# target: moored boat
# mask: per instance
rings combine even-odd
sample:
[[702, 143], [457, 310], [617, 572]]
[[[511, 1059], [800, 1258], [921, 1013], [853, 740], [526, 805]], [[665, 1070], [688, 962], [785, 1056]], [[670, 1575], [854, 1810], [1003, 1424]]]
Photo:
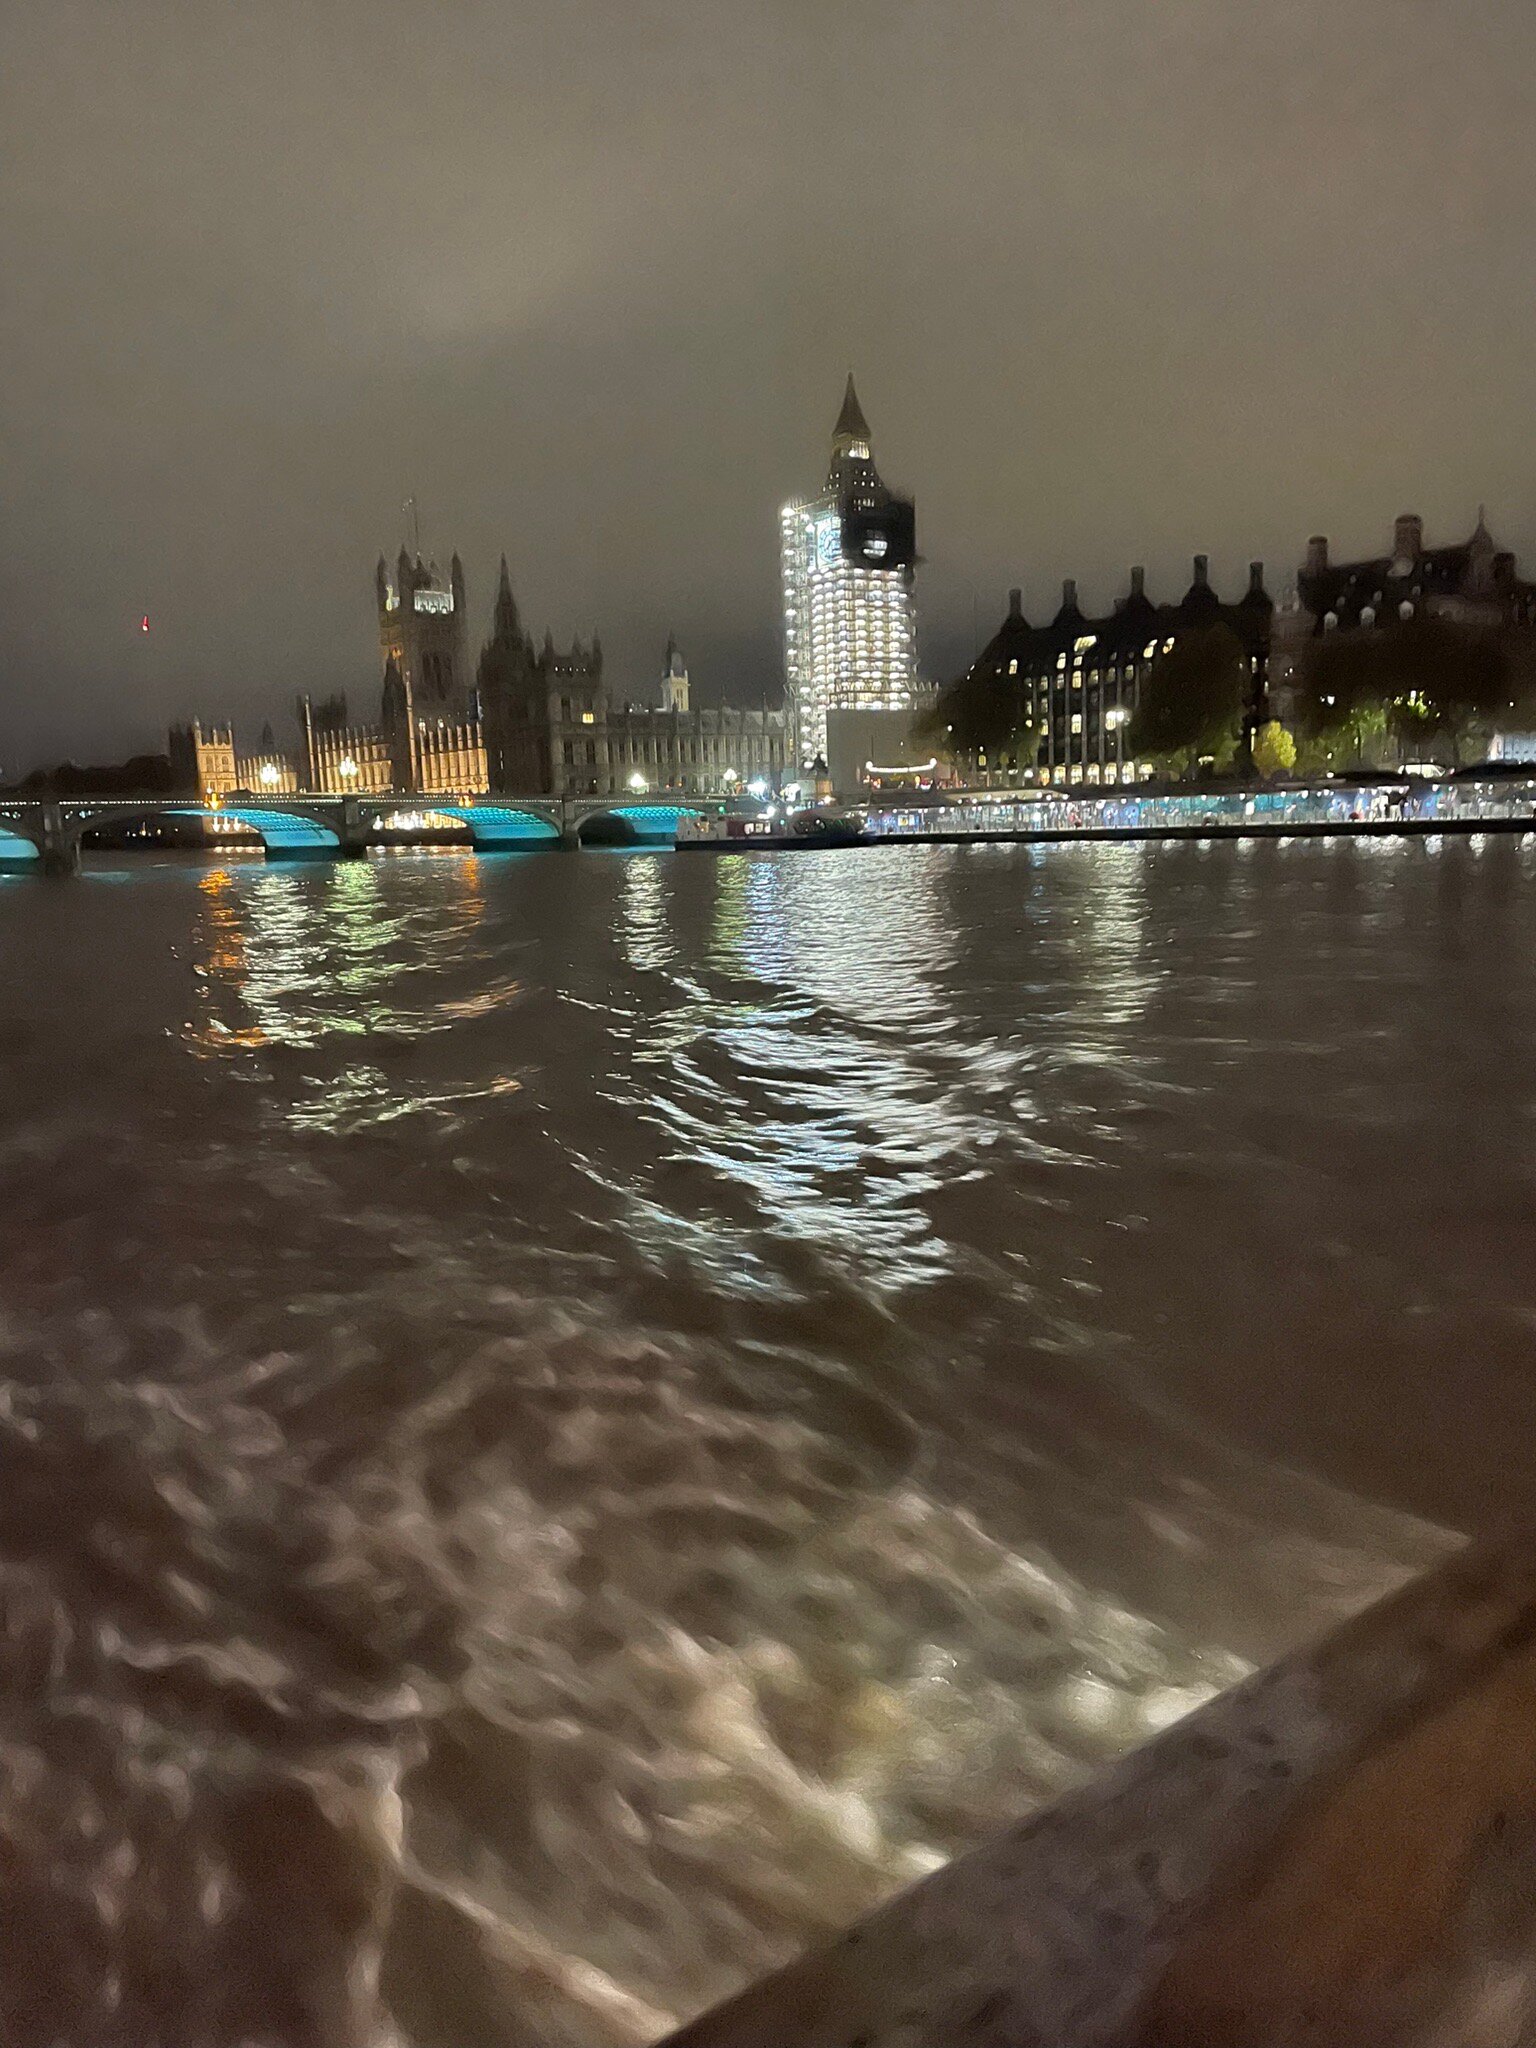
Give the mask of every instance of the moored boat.
[[732, 814], [719, 817], [680, 817], [675, 844], [679, 850], [736, 851], [765, 849], [800, 850], [861, 845], [868, 842], [861, 816], [824, 805], [779, 816], [769, 811], [750, 816]]

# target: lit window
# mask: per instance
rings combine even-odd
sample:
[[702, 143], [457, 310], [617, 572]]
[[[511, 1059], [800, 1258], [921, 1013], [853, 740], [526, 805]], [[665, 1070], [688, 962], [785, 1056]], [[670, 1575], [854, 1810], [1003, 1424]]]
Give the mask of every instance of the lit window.
[[1073, 713], [1071, 720], [1071, 730], [1073, 734], [1081, 734], [1083, 727], [1082, 713]]
[[1009, 675], [1014, 677], [1018, 672], [1018, 662], [1016, 658], [1009, 661], [1008, 670]]
[[589, 710], [581, 714], [581, 722], [585, 725], [591, 725], [595, 723], [595, 714]]

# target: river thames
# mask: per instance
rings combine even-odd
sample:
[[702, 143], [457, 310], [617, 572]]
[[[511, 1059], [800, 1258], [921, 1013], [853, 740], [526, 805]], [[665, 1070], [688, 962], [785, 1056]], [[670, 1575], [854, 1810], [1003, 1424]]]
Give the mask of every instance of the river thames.
[[[34, 1843], [22, 1939], [69, 1946], [46, 2018], [71, 2041], [149, 2038], [157, 2002], [260, 1936], [262, 1869], [312, 1872], [327, 1828], [353, 1843], [334, 1888], [363, 1892], [401, 1844], [409, 1883], [383, 1966], [402, 2041], [645, 2041], [1443, 1551], [1452, 1534], [1536, 1508], [1536, 842], [1504, 840], [939, 847], [781, 855], [389, 855], [327, 867], [95, 856], [78, 882], [0, 881], [3, 1216], [4, 1801], [10, 1840]], [[454, 1946], [502, 1959], [476, 1994]], [[364, 1945], [368, 1930], [341, 1911], [322, 1939]]]

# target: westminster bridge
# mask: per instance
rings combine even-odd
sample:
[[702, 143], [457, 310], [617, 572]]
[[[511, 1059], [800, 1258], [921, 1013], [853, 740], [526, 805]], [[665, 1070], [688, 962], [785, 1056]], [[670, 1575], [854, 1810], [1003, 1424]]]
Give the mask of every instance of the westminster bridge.
[[362, 855], [370, 846], [439, 838], [445, 828], [461, 827], [476, 851], [526, 851], [600, 843], [671, 845], [680, 817], [719, 815], [730, 807], [728, 800], [704, 798], [513, 798], [458, 801], [428, 796], [334, 796], [298, 794], [290, 797], [230, 798], [215, 806], [177, 797], [77, 797], [39, 800], [0, 798], [0, 866], [37, 867], [49, 873], [74, 873], [89, 836], [142, 829], [147, 833], [172, 821], [202, 820], [220, 834], [237, 827], [240, 838], [259, 840], [269, 858], [332, 859]]

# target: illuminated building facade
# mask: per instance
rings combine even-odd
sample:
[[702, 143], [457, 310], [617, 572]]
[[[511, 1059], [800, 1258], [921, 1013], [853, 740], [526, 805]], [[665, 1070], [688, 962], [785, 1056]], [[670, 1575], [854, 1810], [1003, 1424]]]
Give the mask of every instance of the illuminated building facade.
[[171, 751], [179, 787], [208, 801], [238, 793], [472, 797], [489, 792], [560, 797], [656, 794], [726, 795], [760, 781], [777, 790], [793, 767], [787, 715], [762, 708], [691, 708], [689, 675], [675, 639], [669, 642], [655, 701], [636, 706], [610, 697], [599, 640], [558, 651], [549, 633], [540, 648], [524, 630], [503, 558], [491, 632], [472, 682], [465, 662], [464, 573], [455, 556], [449, 580], [402, 551], [392, 582], [382, 558], [376, 572], [382, 678], [380, 716], [375, 725], [350, 719], [345, 696], [298, 700], [300, 745], [292, 755], [279, 750], [268, 728], [256, 755], [240, 754], [229, 726], [195, 723], [172, 730]]
[[1160, 653], [1171, 649], [1179, 635], [1225, 624], [1244, 648], [1257, 702], [1265, 689], [1274, 606], [1265, 588], [1262, 562], [1250, 563], [1248, 591], [1235, 603], [1225, 603], [1210, 585], [1207, 556], [1196, 555], [1190, 587], [1177, 603], [1156, 605], [1146, 594], [1144, 570], [1132, 568], [1129, 591], [1106, 616], [1088, 617], [1079, 606], [1076, 581], [1064, 581], [1062, 603], [1048, 624], [1034, 627], [1023, 613], [1021, 591], [1011, 590], [1008, 615], [957, 688], [1000, 693], [1007, 701], [1007, 716], [999, 722], [1016, 734], [1010, 748], [965, 761], [967, 772], [978, 780], [1097, 787], [1135, 784], [1151, 775], [1151, 764], [1134, 759], [1127, 746], [1127, 731], [1143, 679]]
[[231, 726], [193, 721], [170, 730], [168, 750], [175, 782], [180, 791], [214, 804], [238, 791], [281, 795], [294, 793], [301, 786], [295, 762], [278, 748], [269, 726], [264, 729], [258, 751], [251, 755], [238, 752]]
[[375, 571], [382, 670], [381, 725], [390, 756], [390, 787], [414, 793], [468, 793], [486, 786], [486, 768], [476, 700], [469, 673], [464, 572], [455, 552], [446, 583], [434, 563], [425, 564], [401, 548], [392, 583], [382, 556]]
[[657, 706], [617, 703], [609, 696], [600, 641], [558, 652], [548, 634], [539, 651], [524, 630], [503, 559], [491, 638], [481, 655], [478, 674], [490, 784], [496, 791], [564, 797], [676, 792], [719, 795], [762, 779], [777, 789], [789, 765], [788, 722], [784, 712], [730, 707], [691, 710], [688, 673], [674, 639], [668, 643]]
[[168, 750], [175, 787], [189, 796], [194, 795], [206, 802], [216, 802], [240, 787], [233, 730], [230, 726], [193, 721], [170, 728]]
[[903, 711], [913, 707], [917, 691], [914, 599], [915, 513], [912, 501], [895, 496], [884, 484], [873, 461], [871, 436], [850, 375], [834, 432], [827, 481], [818, 496], [786, 504], [781, 514], [781, 571], [784, 613], [786, 694], [799, 762], [806, 765], [827, 754], [827, 714], [834, 709]]

